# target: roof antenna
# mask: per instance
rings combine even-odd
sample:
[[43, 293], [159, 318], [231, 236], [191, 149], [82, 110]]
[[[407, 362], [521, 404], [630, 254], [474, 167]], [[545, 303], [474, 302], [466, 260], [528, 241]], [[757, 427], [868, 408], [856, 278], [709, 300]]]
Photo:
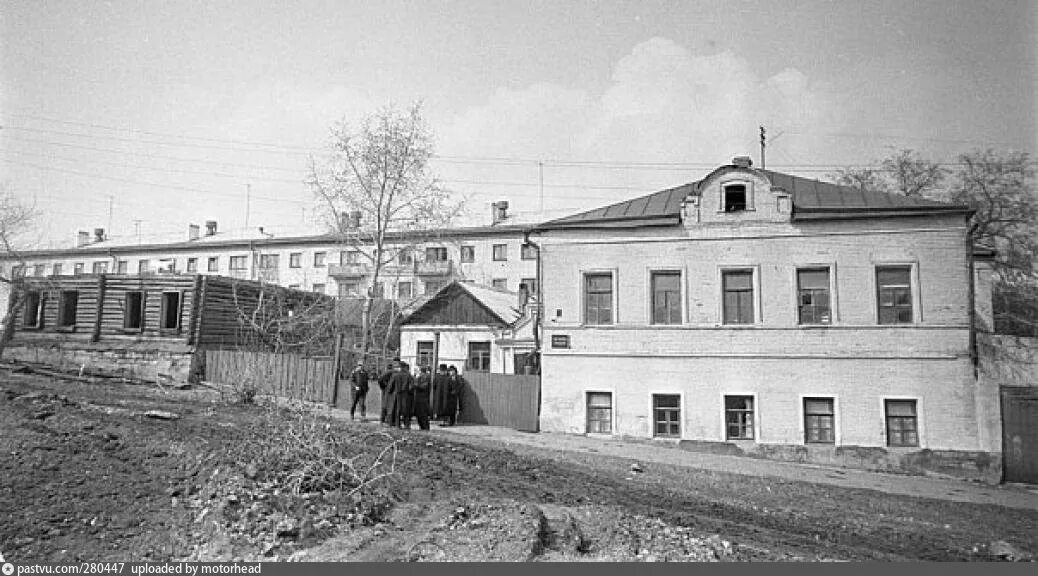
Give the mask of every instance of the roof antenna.
[[765, 169], [766, 165], [765, 161], [766, 133], [765, 128], [762, 124], [759, 128], [760, 128], [760, 153], [761, 169]]

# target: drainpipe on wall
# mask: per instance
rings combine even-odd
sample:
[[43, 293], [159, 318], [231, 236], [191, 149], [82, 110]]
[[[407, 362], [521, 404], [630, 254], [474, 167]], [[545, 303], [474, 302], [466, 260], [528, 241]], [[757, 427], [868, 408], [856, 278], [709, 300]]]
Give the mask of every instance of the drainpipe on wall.
[[[524, 230], [524, 243], [534, 246], [537, 250], [537, 257], [535, 277], [538, 290], [537, 297], [536, 316], [533, 329], [535, 342], [535, 351], [540, 355], [541, 349], [541, 333], [544, 304], [544, 288], [542, 280], [542, 271], [541, 246], [530, 240], [530, 235], [533, 231], [532, 229]], [[542, 364], [539, 359], [538, 367]]]

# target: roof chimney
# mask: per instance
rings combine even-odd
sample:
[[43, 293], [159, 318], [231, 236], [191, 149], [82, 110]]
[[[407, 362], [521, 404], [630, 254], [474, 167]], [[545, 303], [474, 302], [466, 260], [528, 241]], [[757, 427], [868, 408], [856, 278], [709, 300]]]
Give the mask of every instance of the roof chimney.
[[737, 156], [733, 158], [732, 163], [734, 166], [742, 168], [750, 168], [752, 165], [752, 159], [748, 156], [743, 155], [741, 156]]
[[78, 231], [76, 243], [76, 247], [80, 247], [90, 244], [90, 233], [86, 231]]
[[95, 242], [103, 242], [105, 239], [105, 230], [102, 228], [94, 228], [94, 234]]
[[214, 236], [217, 232], [217, 221], [212, 220], [210, 221], [206, 221], [205, 225], [206, 227], [206, 231], [205, 236]]
[[198, 239], [200, 234], [200, 229], [199, 225], [195, 224], [189, 224], [188, 231], [188, 240], [190, 241]]
[[492, 225], [499, 224], [507, 218], [507, 210], [509, 206], [508, 201], [500, 201], [492, 203]]

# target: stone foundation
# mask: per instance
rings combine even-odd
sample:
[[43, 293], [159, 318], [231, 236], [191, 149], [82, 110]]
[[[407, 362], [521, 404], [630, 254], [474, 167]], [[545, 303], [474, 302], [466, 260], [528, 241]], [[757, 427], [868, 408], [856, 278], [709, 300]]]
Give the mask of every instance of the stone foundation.
[[10, 343], [3, 349], [4, 359], [47, 365], [62, 371], [80, 371], [84, 374], [111, 377], [120, 377], [133, 380], [164, 383], [183, 383], [194, 382], [200, 375], [203, 368], [200, 360], [201, 354], [195, 354], [191, 347], [184, 345], [137, 343], [117, 347], [109, 343], [62, 342], [58, 343]]

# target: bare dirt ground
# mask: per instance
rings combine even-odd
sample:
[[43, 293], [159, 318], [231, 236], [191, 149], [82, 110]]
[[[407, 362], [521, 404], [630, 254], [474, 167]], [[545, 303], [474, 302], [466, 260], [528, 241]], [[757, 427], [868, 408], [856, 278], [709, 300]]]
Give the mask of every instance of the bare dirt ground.
[[[0, 524], [0, 550], [9, 561], [196, 560], [365, 560], [369, 561], [502, 560], [734, 561], [757, 560], [965, 560], [1030, 559], [1038, 547], [1038, 511], [921, 498], [646, 463], [632, 470], [630, 460], [594, 455], [507, 449], [492, 443], [450, 435], [390, 431], [370, 423], [354, 423], [305, 414], [228, 403], [210, 390], [177, 391], [103, 381], [88, 384], [0, 369], [0, 509], [9, 520]], [[177, 419], [149, 418], [151, 409], [176, 413]]]

